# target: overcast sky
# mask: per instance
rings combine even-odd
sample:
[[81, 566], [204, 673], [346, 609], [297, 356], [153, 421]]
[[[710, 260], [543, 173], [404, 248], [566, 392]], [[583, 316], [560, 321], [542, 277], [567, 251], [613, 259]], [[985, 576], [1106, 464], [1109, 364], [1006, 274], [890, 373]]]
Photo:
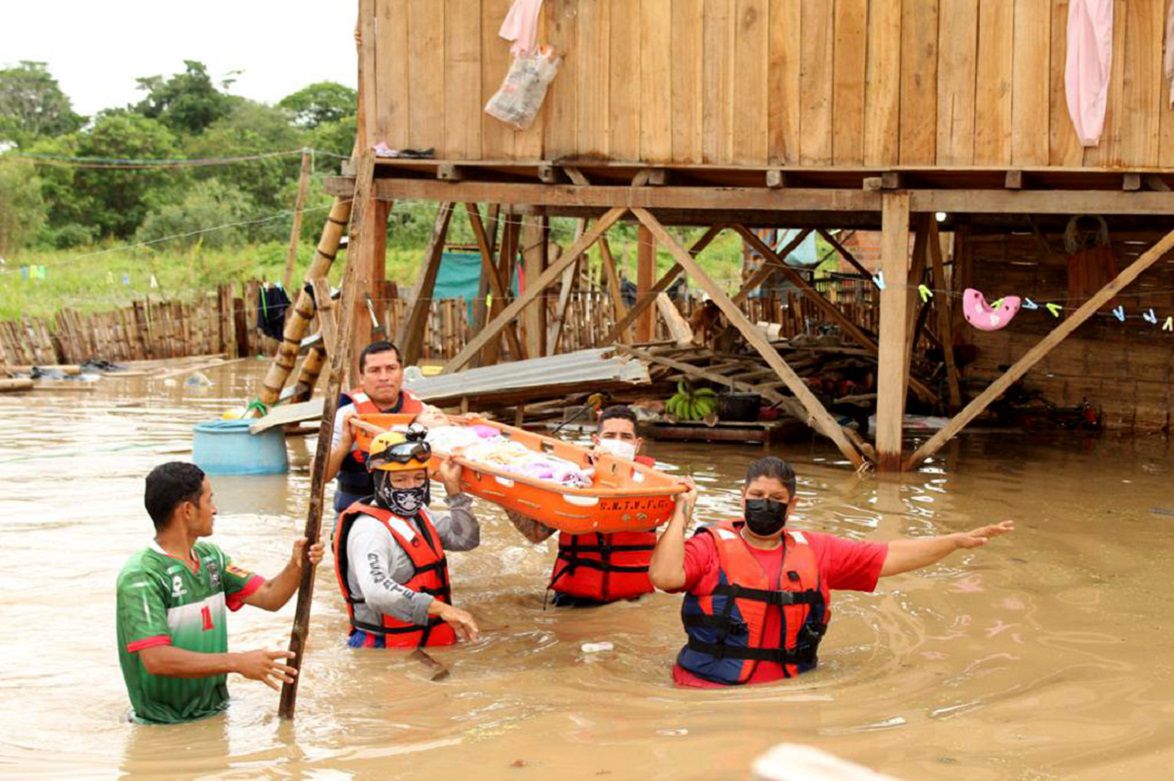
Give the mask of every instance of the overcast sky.
[[78, 112], [89, 115], [100, 109], [136, 102], [142, 95], [135, 86], [135, 77], [172, 74], [182, 70], [184, 59], [203, 61], [217, 82], [230, 71], [243, 70], [229, 92], [271, 104], [311, 82], [330, 80], [356, 87], [356, 64], [353, 34], [358, 4], [356, 0], [111, 0], [33, 0], [0, 0], [0, 66], [14, 65], [21, 60], [45, 61]]

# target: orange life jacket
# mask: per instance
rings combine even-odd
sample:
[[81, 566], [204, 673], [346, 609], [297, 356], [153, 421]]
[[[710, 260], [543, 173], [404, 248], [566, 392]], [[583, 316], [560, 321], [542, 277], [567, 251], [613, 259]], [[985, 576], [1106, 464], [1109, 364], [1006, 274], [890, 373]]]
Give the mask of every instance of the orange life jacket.
[[449, 625], [434, 616], [430, 616], [426, 627], [402, 621], [384, 614], [379, 625], [355, 619], [354, 605], [365, 600], [351, 592], [348, 578], [350, 563], [347, 557], [347, 541], [354, 519], [363, 514], [373, 517], [383, 525], [412, 562], [414, 573], [404, 586], [412, 591], [428, 593], [444, 603], [451, 604], [451, 594], [446, 559], [441, 541], [426, 510], [421, 509], [418, 516], [419, 522], [416, 526], [383, 508], [355, 502], [339, 516], [334, 537], [333, 549], [339, 586], [345, 600], [352, 627], [384, 637], [387, 647], [411, 647], [449, 645], [456, 642], [455, 633]]
[[[345, 455], [340, 465], [337, 477], [339, 489], [347, 494], [363, 497], [370, 496], [374, 491], [373, 481], [365, 466], [367, 455], [364, 451], [355, 448]], [[340, 399], [340, 408], [348, 403], [354, 405], [358, 414], [378, 414], [383, 412], [360, 387], [343, 394]], [[406, 389], [401, 388], [398, 413], [415, 415], [423, 411], [424, 406], [421, 400]]]
[[[558, 539], [558, 553], [548, 587], [559, 593], [604, 603], [636, 597], [654, 591], [648, 573], [651, 558], [657, 539], [655, 531], [594, 533], [576, 535], [560, 532]], [[638, 455], [635, 460], [643, 465], [652, 466], [655, 460]]]
[[[710, 594], [686, 595], [682, 607], [682, 618], [689, 641], [676, 658], [679, 666], [704, 679], [728, 685], [745, 683], [761, 660], [784, 664], [784, 677], [792, 677], [817, 665], [817, 647], [826, 629], [829, 614], [821, 586], [817, 558], [801, 532], [786, 532], [778, 552], [783, 558], [779, 582], [772, 583], [738, 531], [744, 521], [724, 522], [698, 530], [713, 536], [719, 559], [718, 584]], [[767, 606], [776, 606], [782, 609], [783, 637], [764, 638]]]

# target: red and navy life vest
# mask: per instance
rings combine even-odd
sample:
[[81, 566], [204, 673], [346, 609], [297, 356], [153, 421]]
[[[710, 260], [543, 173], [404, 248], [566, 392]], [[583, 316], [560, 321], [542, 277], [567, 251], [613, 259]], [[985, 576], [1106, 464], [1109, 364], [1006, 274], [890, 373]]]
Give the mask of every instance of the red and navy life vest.
[[401, 549], [410, 557], [414, 570], [412, 577], [403, 585], [412, 591], [426, 593], [447, 604], [451, 604], [451, 593], [446, 558], [441, 541], [426, 510], [421, 509], [418, 515], [418, 524], [414, 524], [382, 508], [355, 502], [340, 515], [335, 531], [333, 547], [338, 583], [344, 597], [351, 627], [385, 637], [386, 647], [410, 647], [450, 645], [456, 642], [456, 635], [450, 626], [435, 616], [429, 616], [427, 626], [420, 626], [382, 614], [380, 625], [355, 619], [354, 605], [364, 603], [363, 597], [351, 593], [348, 576], [350, 565], [347, 556], [347, 540], [355, 518], [364, 514], [374, 517], [387, 529]]
[[[573, 535], [561, 531], [558, 538], [558, 553], [548, 587], [559, 593], [604, 603], [637, 597], [654, 591], [648, 573], [651, 557], [658, 538], [653, 530], [640, 532], [594, 533]], [[638, 455], [635, 460], [642, 465], [652, 466], [655, 460]]]
[[[783, 535], [784, 544], [776, 550], [783, 558], [779, 582], [772, 583], [738, 531], [745, 522], [735, 521], [700, 528], [697, 533], [712, 534], [719, 559], [718, 583], [711, 594], [697, 595], [687, 594], [682, 605], [682, 619], [689, 640], [676, 659], [679, 665], [700, 678], [727, 685], [746, 683], [761, 660], [782, 663], [786, 678], [816, 667], [818, 646], [827, 626], [829, 614], [821, 586], [817, 558], [801, 532], [788, 532]], [[782, 637], [764, 637], [767, 609], [778, 608], [782, 610]]]
[[[337, 476], [339, 490], [354, 497], [368, 497], [374, 493], [373, 479], [367, 471], [365, 463], [367, 454], [359, 449], [353, 449], [342, 459]], [[403, 414], [417, 414], [423, 411], [423, 403], [416, 396], [406, 389], [401, 389], [397, 404], [390, 409], [381, 410], [360, 387], [340, 395], [339, 408], [347, 404], [354, 404], [358, 414], [398, 413]]]

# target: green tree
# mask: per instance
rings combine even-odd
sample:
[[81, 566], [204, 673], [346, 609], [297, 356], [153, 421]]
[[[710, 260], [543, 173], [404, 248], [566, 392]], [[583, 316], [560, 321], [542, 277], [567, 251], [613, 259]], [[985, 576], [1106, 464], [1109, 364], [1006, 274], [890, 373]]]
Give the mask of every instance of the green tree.
[[25, 247], [39, 232], [45, 223], [48, 211], [41, 194], [40, 181], [32, 164], [0, 156], [0, 256]]
[[[203, 63], [192, 60], [185, 60], [185, 71], [166, 78], [159, 75], [136, 79], [140, 89], [147, 93], [146, 97], [131, 109], [146, 117], [159, 120], [175, 133], [198, 135], [219, 119], [228, 115], [237, 99], [217, 89]], [[221, 86], [226, 89], [232, 80], [224, 80]]]
[[159, 243], [159, 249], [175, 250], [199, 246], [216, 249], [246, 242], [249, 237], [249, 226], [238, 224], [248, 221], [255, 210], [249, 197], [239, 189], [213, 179], [197, 182], [188, 189], [182, 201], [161, 206], [148, 215], [136, 233], [136, 240]]
[[323, 124], [334, 123], [346, 117], [353, 117], [356, 112], [357, 98], [356, 90], [336, 82], [326, 81], [309, 85], [283, 98], [277, 106], [292, 113], [294, 123], [300, 127], [316, 128]]
[[[54, 203], [54, 226], [72, 223], [94, 227], [97, 236], [123, 238], [131, 237], [151, 209], [175, 200], [188, 177], [184, 170], [161, 167], [81, 167], [74, 170], [71, 188], [60, 208]], [[139, 160], [166, 160], [178, 158], [179, 150], [175, 136], [158, 121], [125, 111], [114, 111], [99, 115], [92, 129], [79, 135], [76, 145], [76, 155], [93, 158]]]
[[22, 61], [15, 67], [0, 70], [0, 142], [8, 142], [24, 147], [39, 137], [55, 136], [77, 131], [84, 123], [86, 118], [73, 112], [70, 99], [66, 96], [43, 62]]
[[[229, 114], [208, 127], [203, 134], [188, 139], [186, 145], [187, 157], [194, 159], [236, 157], [299, 150], [307, 140], [304, 132], [290, 124], [288, 113], [284, 110], [242, 99]], [[216, 178], [247, 193], [259, 209], [272, 210], [291, 207], [292, 203], [280, 203], [277, 196], [284, 184], [299, 175], [300, 155], [291, 154], [238, 162], [227, 165], [199, 169], [196, 175], [200, 178]]]

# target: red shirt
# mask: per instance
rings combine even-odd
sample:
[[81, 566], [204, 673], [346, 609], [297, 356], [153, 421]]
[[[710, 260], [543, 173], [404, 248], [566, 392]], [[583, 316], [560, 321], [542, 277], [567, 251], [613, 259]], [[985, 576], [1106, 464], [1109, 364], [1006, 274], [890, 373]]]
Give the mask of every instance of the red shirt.
[[[817, 559], [825, 602], [830, 605], [829, 589], [850, 590], [870, 592], [875, 589], [888, 551], [888, 544], [852, 541], [826, 533], [802, 531], [802, 535], [810, 546]], [[685, 542], [685, 583], [678, 591], [685, 591], [696, 596], [711, 594], [718, 582], [719, 558], [712, 534], [697, 534]], [[747, 546], [771, 582], [778, 582], [782, 566], [781, 546], [770, 551]], [[746, 684], [766, 683], [785, 678], [781, 663], [764, 661], [757, 664]], [[722, 688], [723, 684], [707, 681], [674, 664], [672, 674], [675, 685], [703, 688]], [[782, 609], [778, 606], [767, 606], [764, 637], [780, 637], [782, 630]]]

